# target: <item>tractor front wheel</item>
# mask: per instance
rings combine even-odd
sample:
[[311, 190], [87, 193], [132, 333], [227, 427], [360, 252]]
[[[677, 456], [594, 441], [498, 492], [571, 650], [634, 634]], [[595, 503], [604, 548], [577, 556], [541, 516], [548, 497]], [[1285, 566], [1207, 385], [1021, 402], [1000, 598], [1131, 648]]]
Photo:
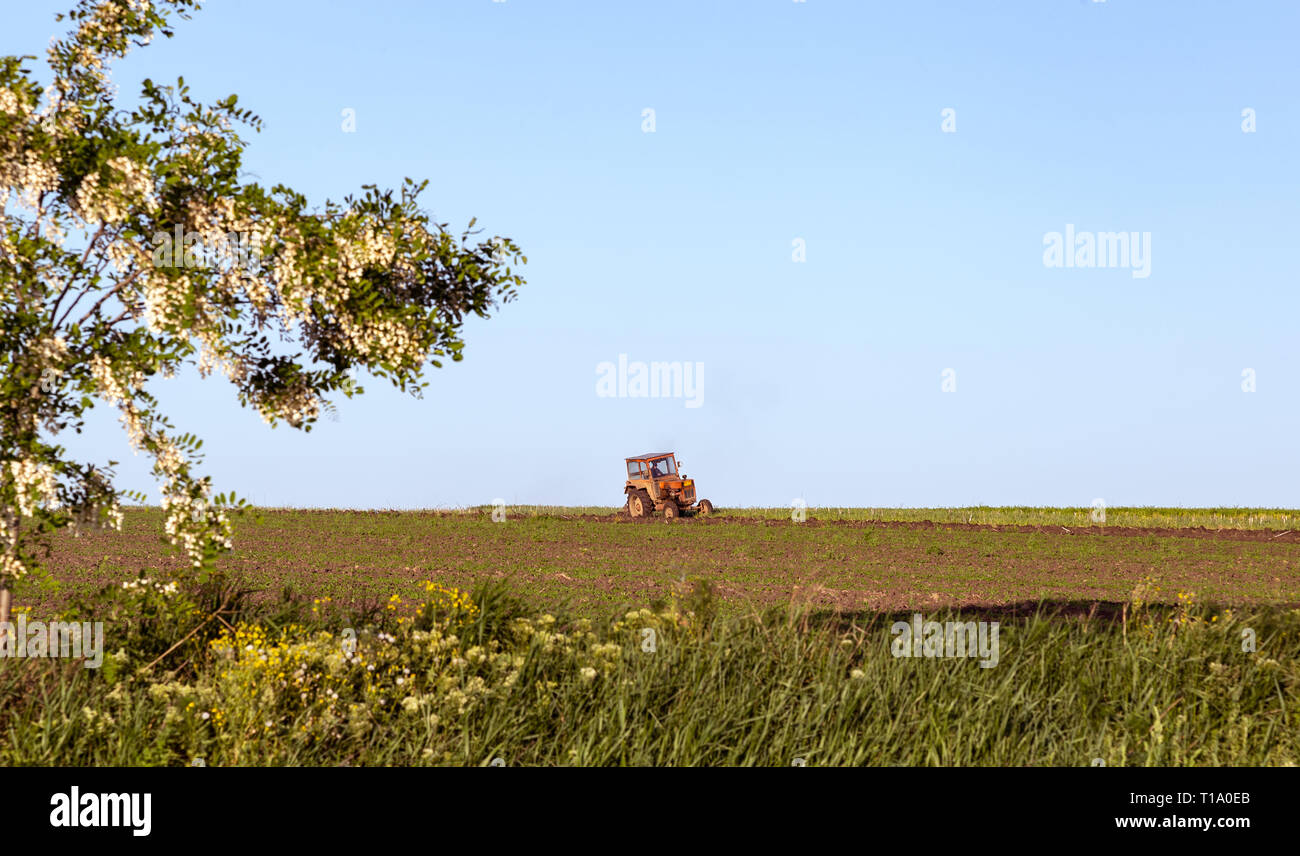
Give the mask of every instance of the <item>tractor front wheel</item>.
[[663, 511], [665, 520], [672, 520], [678, 518], [680, 515], [680, 511], [676, 503], [671, 499], [666, 501]]
[[709, 500], [705, 499], [700, 501], [698, 511], [699, 516], [709, 516], [713, 514], [714, 510], [712, 503]]

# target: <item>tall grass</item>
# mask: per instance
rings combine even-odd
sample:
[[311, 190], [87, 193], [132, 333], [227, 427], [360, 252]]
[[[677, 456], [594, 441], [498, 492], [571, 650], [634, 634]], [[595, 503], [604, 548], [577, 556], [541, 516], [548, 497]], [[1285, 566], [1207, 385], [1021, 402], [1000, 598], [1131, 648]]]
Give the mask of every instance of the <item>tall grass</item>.
[[[891, 622], [911, 616], [818, 614], [795, 609], [719, 617], [706, 586], [684, 589], [670, 601], [601, 622], [533, 614], [499, 585], [479, 588], [472, 597], [433, 585], [418, 603], [391, 602], [363, 625], [319, 602], [297, 614], [244, 615], [203, 642], [151, 665], [166, 640], [153, 639], [144, 655], [124, 649], [97, 671], [54, 661], [0, 659], [0, 764], [233, 764], [782, 765], [1088, 765], [1101, 758], [1107, 765], [1293, 765], [1300, 761], [1300, 610], [1267, 609], [1240, 613], [1195, 607], [1151, 608], [1137, 598], [1115, 617], [1038, 614], [1001, 621], [998, 665], [984, 669], [973, 659], [897, 658], [891, 650]], [[201, 611], [180, 595], [176, 615]]]

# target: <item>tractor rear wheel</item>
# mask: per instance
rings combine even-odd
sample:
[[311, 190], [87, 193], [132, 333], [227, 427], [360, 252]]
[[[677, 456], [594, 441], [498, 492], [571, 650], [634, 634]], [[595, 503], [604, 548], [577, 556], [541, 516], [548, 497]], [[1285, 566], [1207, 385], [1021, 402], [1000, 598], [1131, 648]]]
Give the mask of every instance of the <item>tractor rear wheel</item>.
[[676, 503], [671, 498], [665, 502], [663, 511], [665, 520], [672, 520], [678, 518], [680, 515], [680, 510]]
[[627, 505], [630, 517], [635, 518], [646, 517], [653, 509], [653, 503], [645, 492], [639, 490], [633, 492], [628, 496]]
[[699, 516], [709, 516], [713, 514], [714, 510], [712, 503], [709, 500], [705, 499], [700, 501], [698, 511]]

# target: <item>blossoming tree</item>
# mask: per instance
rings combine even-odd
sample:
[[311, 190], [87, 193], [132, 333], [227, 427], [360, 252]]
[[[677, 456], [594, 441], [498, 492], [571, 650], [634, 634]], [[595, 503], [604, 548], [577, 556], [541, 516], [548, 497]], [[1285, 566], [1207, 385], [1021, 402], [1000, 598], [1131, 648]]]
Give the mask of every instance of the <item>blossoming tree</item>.
[[512, 240], [475, 238], [474, 221], [457, 238], [416, 204], [424, 185], [407, 180], [397, 193], [366, 186], [359, 195], [309, 211], [305, 197], [282, 185], [268, 188], [241, 180], [242, 140], [234, 128], [260, 126], [257, 117], [237, 107], [235, 95], [208, 106], [193, 99], [182, 77], [171, 87], [145, 80], [138, 100], [121, 107], [107, 73], [111, 63], [191, 14], [197, 0], [84, 0], [64, 17], [74, 29], [48, 47], [48, 86], [39, 85], [26, 65], [36, 57], [0, 57], [0, 622], [8, 619], [11, 585], [38, 564], [56, 529], [121, 524], [120, 499], [134, 495], [114, 488], [112, 463], [76, 462], [57, 441], [63, 432], [83, 430], [85, 414], [99, 403], [116, 409], [131, 447], [150, 456], [161, 489], [166, 535], [199, 568], [230, 546], [229, 495], [213, 495], [210, 478], [197, 475], [199, 439], [175, 430], [148, 389], [148, 380], [192, 364], [203, 377], [219, 371], [235, 386], [240, 404], [257, 408], [268, 422], [309, 430], [332, 394], [359, 394], [354, 369], [361, 367], [404, 391], [420, 394], [425, 367], [462, 358], [462, 321], [510, 300], [524, 280], [510, 267], [526, 261]]

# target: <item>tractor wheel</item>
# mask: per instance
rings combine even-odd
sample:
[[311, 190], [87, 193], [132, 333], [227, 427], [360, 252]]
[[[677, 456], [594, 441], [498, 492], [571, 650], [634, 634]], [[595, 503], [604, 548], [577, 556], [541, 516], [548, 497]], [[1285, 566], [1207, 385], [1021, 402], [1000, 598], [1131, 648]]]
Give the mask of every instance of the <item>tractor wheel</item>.
[[713, 514], [714, 508], [711, 502], [706, 499], [702, 499], [699, 504], [698, 513], [701, 516], [709, 516]]
[[628, 496], [627, 505], [630, 517], [634, 518], [647, 517], [653, 510], [653, 504], [648, 495], [643, 491], [635, 491]]
[[669, 499], [665, 503], [663, 511], [665, 520], [672, 520], [678, 518], [680, 515], [680, 510], [675, 501]]

